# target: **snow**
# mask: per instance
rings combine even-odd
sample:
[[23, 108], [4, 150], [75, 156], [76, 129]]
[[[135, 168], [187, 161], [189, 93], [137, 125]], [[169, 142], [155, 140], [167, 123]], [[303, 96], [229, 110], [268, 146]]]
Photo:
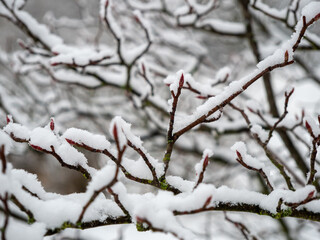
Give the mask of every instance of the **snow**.
[[7, 133], [6, 133], [2, 130], [0, 128], [0, 147], [1, 149], [3, 145], [4, 146], [5, 154], [7, 155], [10, 151], [12, 147], [12, 141], [10, 137], [9, 137]]
[[[106, 17], [109, 23], [112, 30], [115, 34], [117, 37], [117, 38], [121, 39], [122, 37], [122, 31], [120, 27], [117, 23], [117, 22], [114, 18], [112, 12], [113, 7], [114, 9], [114, 1], [112, 0], [108, 0], [109, 3], [107, 8]], [[101, 10], [100, 14], [103, 13]], [[104, 0], [100, 1], [103, 2], [104, 2]]]
[[214, 1], [209, 1], [205, 4], [200, 4], [195, 0], [190, 0], [189, 3], [195, 11], [196, 13], [201, 15], [202, 14], [209, 10], [215, 3], [216, 5], [216, 2]]
[[306, 22], [309, 22], [312, 18], [317, 17], [319, 18], [320, 16], [320, 3], [315, 1], [313, 1], [303, 8], [301, 12], [301, 15], [306, 17]]
[[124, 158], [122, 162], [123, 167], [132, 175], [136, 177], [144, 179], [153, 180], [153, 177], [149, 169], [146, 164], [142, 158], [140, 158], [137, 160], [136, 161], [131, 159], [125, 158]]
[[245, 31], [245, 26], [243, 23], [226, 21], [219, 19], [206, 18], [206, 19], [201, 20], [196, 23], [196, 27], [204, 27], [208, 26], [212, 28], [215, 32], [216, 31], [227, 34], [244, 34], [246, 30]]
[[310, 115], [306, 115], [308, 116], [305, 116], [304, 120], [305, 126], [307, 122], [310, 127], [311, 127], [312, 131], [312, 132], [314, 135], [316, 137], [320, 135], [320, 129], [319, 125], [320, 123], [316, 122], [316, 120], [312, 117]]
[[231, 150], [235, 152], [239, 152], [241, 154], [242, 160], [243, 162], [249, 166], [250, 166], [256, 169], [262, 169], [266, 166], [264, 164], [257, 159], [248, 154], [247, 151], [246, 145], [242, 142], [237, 142], [232, 146]]
[[[86, 87], [86, 86], [90, 88], [91, 87], [96, 87], [101, 85], [101, 82], [95, 78], [87, 75], [82, 75], [72, 70], [62, 69], [57, 69], [53, 74], [53, 78], [63, 83], [67, 83], [72, 84], [72, 83], [76, 84], [80, 84]], [[89, 73], [90, 73], [90, 71], [86, 71]]]
[[91, 64], [93, 64], [107, 58], [111, 58], [114, 53], [110, 50], [108, 49], [97, 52], [92, 49], [88, 48], [90, 49], [83, 49], [80, 51], [76, 49], [67, 53], [62, 53], [55, 56], [50, 59], [50, 63], [51, 65], [64, 64], [68, 64], [72, 65], [73, 64], [81, 66], [85, 66]]
[[319, 14], [320, 10], [320, 3], [314, 2], [313, 2], [304, 7], [302, 11], [302, 16], [297, 24], [295, 28], [295, 32], [292, 34], [291, 39], [283, 43], [281, 47], [274, 52], [274, 54], [266, 58], [257, 64], [258, 69], [265, 69], [269, 67], [270, 66], [282, 63], [285, 59], [285, 55], [287, 54], [288, 61], [294, 60], [293, 59], [293, 50], [292, 48], [296, 42], [299, 36], [301, 30], [303, 26], [303, 16], [306, 17], [306, 22], [308, 22], [313, 18], [318, 17], [315, 15]]
[[39, 127], [38, 127], [31, 131], [30, 136], [29, 144], [35, 146], [39, 147], [45, 150], [50, 152], [52, 151], [51, 146], [55, 148], [56, 150], [59, 145], [58, 139], [57, 137], [51, 130]]
[[[210, 98], [203, 104], [199, 106], [193, 114], [186, 117], [181, 121], [175, 125], [175, 132], [180, 130], [192, 123], [202, 116], [206, 116], [212, 109], [224, 103], [225, 100], [244, 90], [242, 87], [249, 83], [253, 79], [263, 71], [267, 69], [271, 66], [275, 66], [278, 64], [284, 63], [287, 57], [287, 61], [291, 61], [293, 58], [293, 51], [292, 47], [296, 42], [299, 36], [300, 31], [303, 25], [303, 21], [301, 18], [296, 27], [296, 32], [290, 37], [292, 38], [281, 45], [283, 46], [276, 50], [274, 54], [266, 58], [257, 64], [257, 70], [253, 71], [248, 75], [244, 77], [237, 81], [232, 82], [219, 94], [214, 97]], [[304, 13], [310, 18], [315, 16], [311, 15], [316, 11], [305, 11]], [[318, 3], [311, 5], [316, 8], [320, 8]], [[168, 80], [169, 82], [173, 80]]]
[[216, 81], [221, 81], [225, 79], [230, 76], [231, 72], [231, 69], [228, 67], [226, 66], [218, 70], [218, 72], [217, 72], [215, 77]]
[[34, 36], [35, 36], [48, 47], [51, 49], [55, 46], [58, 45], [63, 44], [63, 40], [59, 37], [51, 33], [50, 32], [48, 28], [44, 25], [43, 24], [39, 24], [30, 14], [24, 11], [16, 10], [15, 9], [15, 13], [18, 19], [20, 19], [26, 26]]
[[287, 9], [283, 9], [279, 10], [271, 7], [266, 4], [265, 4], [260, 0], [256, 0], [258, 1], [252, 1], [257, 8], [262, 10], [263, 11], [268, 14], [276, 17], [282, 19], [286, 19]]
[[[201, 96], [210, 96], [218, 94], [219, 92], [216, 88], [211, 86], [211, 83], [201, 83], [195, 80], [190, 73], [186, 73], [184, 70], [180, 70], [175, 73], [176, 74], [171, 74], [167, 76], [164, 80], [165, 84], [169, 85], [170, 89], [170, 91], [173, 91], [175, 95], [176, 94], [179, 87], [179, 83], [182, 75], [184, 80], [183, 87], [187, 87], [189, 85], [194, 89], [199, 92]], [[221, 77], [225, 78], [226, 74], [228, 74], [228, 68], [223, 68], [218, 71], [216, 77], [215, 81], [219, 81]], [[171, 105], [169, 102], [169, 111], [171, 111]]]
[[[270, 56], [261, 61], [257, 64], [257, 68], [261, 70], [267, 69], [268, 67], [285, 62], [285, 57], [287, 51], [288, 61], [291, 61], [293, 58], [293, 53], [292, 49], [283, 47], [279, 49], [278, 49]], [[284, 46], [288, 45], [286, 44], [282, 45]]]
[[198, 178], [200, 174], [203, 170], [203, 168], [207, 168], [206, 167], [209, 162], [208, 163], [208, 158], [212, 157], [213, 155], [213, 151], [210, 149], [205, 149], [203, 153], [201, 161], [195, 165], [195, 170], [197, 178], [195, 182], [199, 181], [198, 180]]
[[164, 80], [164, 83], [170, 86], [170, 91], [171, 91], [175, 94], [177, 93], [179, 86], [180, 80], [182, 77], [182, 75], [184, 80], [183, 87], [187, 81], [187, 79], [192, 75], [188, 74], [184, 74], [186, 73], [182, 70], [179, 70], [176, 74], [167, 76]]
[[148, 43], [146, 43], [139, 46], [132, 48], [122, 48], [121, 54], [125, 61], [128, 65], [132, 64], [133, 62], [136, 58], [137, 57], [147, 49]]
[[166, 180], [169, 184], [183, 192], [190, 192], [192, 191], [194, 186], [194, 182], [182, 179], [181, 177], [177, 176], [168, 176], [167, 175]]
[[[308, 185], [303, 188], [296, 190], [298, 191], [293, 191], [278, 189], [276, 189], [263, 199], [260, 203], [260, 207], [267, 210], [272, 213], [275, 214], [277, 213], [277, 209], [279, 200], [282, 199], [284, 203], [298, 203], [306, 199], [310, 193], [314, 192], [313, 194], [314, 196], [316, 191], [314, 187], [315, 186], [313, 186]], [[282, 204], [282, 210], [290, 208]], [[319, 207], [315, 212], [319, 212]]]
[[178, 8], [174, 11], [174, 15], [176, 16], [179, 16], [187, 14], [189, 11], [189, 7], [186, 5], [182, 5], [182, 6]]
[[99, 11], [100, 15], [100, 18], [103, 19], [104, 19], [106, 15], [106, 10], [105, 12], [106, 8], [106, 4], [108, 4], [108, 0], [100, 0], [100, 13]]
[[[63, 195], [46, 192], [38, 180], [36, 175], [30, 174], [23, 170], [12, 169], [12, 165], [8, 163], [6, 174], [0, 174], [0, 193], [8, 192], [15, 195], [24, 206], [32, 211], [37, 221], [42, 222], [29, 225], [16, 222], [11, 218], [7, 233], [8, 239], [42, 239], [47, 229], [59, 227], [66, 221], [76, 222], [84, 205], [94, 192], [111, 183], [115, 176], [116, 165], [110, 161], [101, 169], [96, 171], [88, 166], [86, 157], [66, 141], [70, 140], [80, 145], [85, 145], [100, 151], [111, 148], [110, 142], [102, 135], [94, 134], [85, 130], [73, 128], [67, 129], [61, 137], [57, 129], [51, 130], [49, 125], [43, 128], [36, 128], [32, 130], [11, 121], [0, 132], [0, 145], [5, 144], [7, 154], [12, 144], [9, 135], [28, 141], [31, 146], [51, 152], [53, 146], [55, 151], [65, 163], [75, 166], [80, 165], [90, 172], [92, 179], [88, 184], [86, 192]], [[174, 216], [173, 211], [191, 211], [206, 207], [214, 210], [224, 204], [232, 207], [250, 204], [276, 214], [280, 199], [284, 200], [280, 210], [291, 210], [286, 204], [298, 204], [307, 199], [317, 196], [316, 187], [308, 185], [293, 191], [278, 188], [268, 195], [253, 191], [238, 189], [233, 189], [226, 186], [217, 187], [212, 184], [200, 184], [197, 189], [193, 190], [194, 183], [177, 176], [167, 176], [166, 181], [171, 185], [181, 190], [182, 193], [175, 195], [171, 192], [159, 190], [145, 194], [132, 193], [126, 190], [125, 185], [120, 182], [111, 187], [119, 196], [120, 200], [132, 216], [134, 222], [139, 222], [145, 218], [156, 228], [161, 228], [165, 231], [171, 232], [185, 239], [196, 239], [194, 233], [186, 228], [185, 223], [178, 217]], [[242, 86], [271, 64], [277, 64], [283, 62], [288, 51], [288, 61], [293, 60], [292, 45], [298, 37], [296, 32], [290, 41], [286, 43], [270, 57], [258, 64], [258, 69], [251, 74], [231, 84], [221, 92], [211, 87], [210, 83], [197, 81], [189, 74], [181, 70], [165, 79], [165, 83], [170, 84], [170, 90], [177, 94], [178, 87], [188, 87], [187, 83], [203, 96], [214, 96], [197, 108], [192, 115], [186, 117], [179, 113], [173, 130], [177, 131], [202, 116], [211, 117], [218, 114], [218, 112], [208, 116], [208, 112], [225, 101], [225, 99], [242, 90]], [[63, 62], [69, 64], [73, 62], [80, 65], [86, 65], [93, 59], [99, 60], [109, 52], [82, 51], [77, 53], [72, 47], [64, 45], [44, 26], [27, 17], [25, 13], [18, 13], [25, 21], [34, 26], [33, 33], [40, 35], [41, 39], [54, 49], [60, 49], [59, 54], [51, 59], [52, 64]], [[163, 176], [163, 163], [150, 155], [140, 139], [131, 129], [131, 125], [119, 117], [115, 117], [110, 124], [110, 132], [121, 148], [128, 147], [128, 141], [141, 150], [151, 164], [156, 169], [157, 177]], [[115, 218], [125, 215], [117, 204], [101, 193], [90, 206], [85, 214], [84, 221], [104, 221], [109, 218]], [[133, 176], [150, 180], [154, 179], [144, 160], [141, 156], [135, 160], [123, 157], [122, 164]], [[267, 173], [265, 164], [261, 160], [248, 154], [248, 149], [256, 156], [256, 149], [247, 148], [245, 142], [238, 142], [232, 147], [232, 151], [238, 151], [245, 163], [257, 169], [262, 169]], [[120, 71], [113, 74], [106, 70], [96, 70], [92, 67], [88, 67], [87, 73], [97, 73], [108, 78], [106, 84], [111, 83], [121, 87], [125, 82], [125, 76]], [[216, 29], [235, 33], [244, 31], [244, 26], [239, 23], [231, 23], [220, 20], [207, 19]], [[80, 73], [69, 75], [64, 71], [57, 70], [56, 76], [70, 78], [72, 83], [82, 83], [91, 86], [99, 86], [100, 82], [96, 82], [91, 78], [82, 77]], [[231, 114], [218, 125], [208, 124], [211, 128], [220, 130], [233, 129], [244, 125], [243, 119], [230, 121], [235, 117]], [[200, 150], [209, 145], [215, 149], [216, 156], [220, 154], [230, 159], [235, 157], [229, 155], [223, 143], [215, 141], [201, 141]], [[320, 3], [312, 3], [301, 12], [307, 16], [307, 22], [320, 11]], [[258, 135], [262, 141], [267, 141], [268, 133], [256, 122], [251, 128], [251, 132]], [[319, 199], [297, 207], [298, 211], [304, 209], [320, 213]], [[195, 167], [198, 177], [206, 163], [206, 159], [212, 155], [212, 151], [205, 149], [202, 159]], [[169, 234], [152, 234], [148, 233], [139, 233], [140, 239], [155, 239], [174, 238]], [[320, 133], [319, 123], [309, 115], [306, 119], [317, 137]], [[223, 68], [216, 73], [215, 81], [223, 80], [230, 72], [230, 68]], [[167, 106], [160, 96], [156, 95], [148, 99], [165, 110]], [[189, 0], [197, 13], [204, 12], [208, 5], [202, 5], [193, 0]], [[293, 126], [300, 121], [288, 116], [279, 126]], [[146, 96], [147, 88], [134, 83], [132, 87], [142, 96]], [[129, 61], [139, 54], [136, 48], [124, 58]], [[111, 14], [112, 6], [108, 6], [108, 18], [113, 27], [117, 22], [113, 19]], [[126, 238], [130, 238], [135, 231], [132, 224], [126, 232]], [[40, 199], [20, 189], [24, 186], [37, 195]], [[256, 111], [262, 108], [249, 102], [247, 106]], [[104, 8], [106, 1], [101, 0], [101, 16], [105, 15]], [[190, 147], [188, 139], [181, 143], [186, 148]], [[64, 237], [74, 230], [69, 230], [58, 237]], [[275, 14], [281, 14], [274, 9], [266, 9]], [[156, 6], [155, 2], [150, 1], [146, 6]], [[268, 122], [272, 123], [277, 119], [267, 118]], [[302, 26], [301, 21], [297, 27], [297, 33]], [[16, 0], [17, 7], [24, 2]], [[110, 238], [118, 237], [104, 233]], [[185, 81], [181, 85], [181, 75]], [[18, 208], [10, 205], [10, 210]], [[302, 131], [307, 132], [301, 127], [297, 127]], [[105, 232], [110, 228], [104, 227]], [[86, 239], [94, 239], [90, 236]]]
[[135, 0], [131, 0], [133, 1], [130, 1], [130, 3], [135, 9], [144, 10], [158, 9], [160, 10], [162, 6], [161, 2], [159, 1], [153, 1], [143, 2]]
[[269, 135], [268, 132], [263, 129], [260, 125], [256, 124], [254, 124], [250, 129], [250, 130], [252, 133], [257, 135], [262, 142], [266, 142], [268, 138]]
[[118, 142], [119, 142], [120, 149], [124, 149], [122, 148], [127, 145], [127, 141], [131, 141], [132, 145], [139, 149], [145, 154], [148, 159], [148, 160], [155, 169], [156, 173], [158, 177], [162, 176], [162, 175], [164, 171], [164, 167], [163, 163], [154, 158], [149, 154], [148, 153], [144, 147], [143, 147], [141, 139], [139, 137], [135, 136], [131, 130], [131, 124], [125, 122], [120, 116], [116, 116], [111, 122], [110, 127], [110, 135], [111, 133], [114, 137], [115, 130], [116, 128]]
[[42, 240], [46, 232], [46, 225], [42, 223], [38, 223], [28, 224], [17, 221], [11, 218], [9, 222], [8, 228], [6, 231], [6, 236], [8, 240], [18, 240], [22, 239], [27, 240]]
[[68, 143], [66, 141], [62, 143], [62, 144], [55, 148], [55, 152], [62, 158], [63, 162], [67, 163], [67, 164], [75, 166], [79, 165], [85, 167], [87, 166], [87, 160], [85, 156], [80, 152], [73, 147]]
[[15, 123], [11, 122], [9, 122], [3, 129], [3, 131], [7, 133], [9, 135], [13, 135], [15, 137], [20, 139], [29, 140], [30, 136], [30, 130], [26, 127], [20, 124]]
[[178, 19], [179, 19], [179, 24], [184, 25], [192, 24], [196, 21], [197, 17], [197, 15], [195, 14], [188, 14], [186, 15], [180, 15]]
[[87, 188], [87, 192], [93, 194], [94, 191], [97, 191], [106, 186], [109, 185], [114, 178], [115, 177], [116, 169], [117, 168], [115, 164], [111, 165], [107, 165], [102, 168], [95, 173]]
[[91, 133], [85, 130], [74, 128], [70, 128], [65, 131], [65, 133], [61, 137], [67, 140], [70, 140], [80, 145], [85, 145], [90, 147], [101, 151], [105, 150], [109, 150], [111, 146], [110, 142], [107, 140], [105, 136]]
[[[127, 129], [129, 128], [130, 130], [131, 126], [124, 121], [120, 116], [115, 116], [117, 117], [113, 118], [110, 124], [110, 128], [109, 131], [111, 135], [112, 135], [119, 146], [120, 149], [122, 149], [127, 145], [127, 141], [126, 136], [123, 131], [123, 124]], [[137, 142], [133, 142], [134, 146]], [[140, 144], [140, 142], [137, 143]]]

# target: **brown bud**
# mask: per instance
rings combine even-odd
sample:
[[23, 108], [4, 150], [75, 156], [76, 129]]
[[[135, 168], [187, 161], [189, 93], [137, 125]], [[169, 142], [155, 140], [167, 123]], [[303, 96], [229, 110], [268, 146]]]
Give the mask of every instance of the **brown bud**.
[[285, 53], [285, 63], [287, 63], [289, 58], [289, 55], [287, 50]]

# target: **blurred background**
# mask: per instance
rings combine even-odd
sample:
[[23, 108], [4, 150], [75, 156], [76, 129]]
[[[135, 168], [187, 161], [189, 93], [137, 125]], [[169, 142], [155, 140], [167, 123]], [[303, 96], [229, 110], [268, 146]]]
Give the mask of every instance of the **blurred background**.
[[[177, 13], [189, 1], [151, 0], [120, 0], [114, 1], [113, 15], [125, 38], [126, 51], [146, 42], [145, 32], [134, 20], [133, 11], [139, 9], [149, 23], [153, 38], [151, 48], [129, 71], [133, 90], [116, 82], [121, 82], [127, 66], [91, 66], [84, 68], [65, 65], [50, 66], [50, 56], [30, 53], [19, 44], [41, 50], [40, 44], [35, 43], [15, 25], [6, 19], [0, 17], [0, 127], [6, 125], [6, 115], [12, 115], [15, 122], [20, 123], [31, 129], [48, 124], [53, 116], [60, 133], [72, 126], [105, 135], [110, 139], [109, 124], [112, 118], [119, 115], [132, 124], [133, 131], [143, 139], [146, 148], [158, 159], [162, 159], [165, 150], [168, 119], [167, 109], [170, 92], [163, 82], [166, 76], [182, 69], [193, 74], [196, 81], [213, 84], [219, 93], [227, 85], [251, 72], [257, 64], [257, 58], [246, 34], [228, 34], [216, 32], [206, 25], [177, 24]], [[224, 185], [231, 187], [266, 192], [266, 187], [258, 176], [238, 164], [230, 148], [237, 140], [245, 141], [252, 155], [267, 162], [266, 156], [249, 135], [247, 125], [238, 112], [226, 106], [221, 119], [217, 122], [205, 124], [182, 137], [176, 145], [169, 171], [171, 175], [178, 175], [185, 179], [194, 180], [194, 166], [201, 158], [204, 148], [211, 148], [215, 153], [206, 173], [205, 182], [212, 183], [217, 187]], [[98, 51], [116, 48], [116, 42], [106, 27], [101, 22], [99, 16], [99, 1], [85, 0], [28, 0], [24, 8], [33, 17], [63, 39], [64, 44], [82, 51], [89, 48]], [[319, 22], [310, 28], [310, 38], [316, 45], [304, 40], [302, 47], [296, 54], [296, 64], [274, 72], [270, 76], [276, 106], [281, 114], [283, 110], [284, 92], [294, 87], [295, 91], [289, 105], [290, 118], [300, 118], [302, 109], [312, 116], [320, 114], [320, 93]], [[63, 194], [85, 191], [87, 182], [80, 173], [61, 167], [53, 157], [36, 151], [26, 145], [17, 143], [9, 157], [14, 166], [36, 174], [46, 190]], [[234, 218], [245, 222], [260, 239], [316, 239], [320, 236], [318, 223], [288, 219], [280, 221], [261, 216], [231, 214]], [[269, 55], [291, 36], [295, 22], [293, 18], [286, 23], [249, 7], [252, 17], [252, 29], [261, 59]], [[187, 217], [183, 220], [189, 227], [201, 232], [206, 239], [239, 239], [237, 229], [225, 230], [220, 223], [225, 217], [220, 213], [200, 214], [198, 224], [194, 225], [194, 219]], [[215, 2], [219, 5], [204, 17], [232, 22], [245, 27], [248, 21], [245, 17], [242, 3], [247, 1], [224, 0]], [[264, 84], [261, 79], [234, 102], [245, 109], [249, 99], [265, 114], [272, 116]], [[270, 143], [271, 147], [300, 177], [304, 177], [287, 147], [277, 133]], [[182, 118], [191, 113], [204, 101], [195, 94], [185, 91], [179, 104], [178, 117]], [[108, 161], [104, 156], [80, 149], [88, 159], [90, 166], [100, 168]], [[294, 1], [264, 0], [265, 5], [280, 10], [292, 5]], [[308, 163], [309, 147], [300, 147], [301, 143], [291, 134], [290, 137], [304, 161]], [[156, 190], [123, 179], [133, 192], [143, 192]], [[221, 82], [216, 77], [217, 71], [226, 66], [231, 70], [226, 82]], [[150, 84], [141, 75], [141, 63], [147, 67], [154, 91], [152, 96]], [[97, 80], [89, 71], [100, 73], [106, 83], [99, 82], [91, 88], [86, 84]], [[67, 239], [80, 233], [68, 230], [65, 234], [51, 239]], [[271, 177], [277, 187], [283, 187], [282, 179], [275, 173]], [[85, 239], [94, 239], [92, 234], [102, 235], [88, 232], [77, 237]], [[300, 0], [296, 13], [299, 18], [299, 10], [310, 1]], [[166, 12], [162, 9], [148, 10], [149, 6], [162, 6], [166, 6]], [[133, 230], [130, 226], [124, 234], [128, 240]], [[138, 155], [128, 150], [128, 158], [137, 159]], [[155, 104], [150, 103], [149, 98], [157, 96], [160, 100]], [[205, 5], [211, 0], [198, 0], [197, 3]], [[249, 113], [254, 121], [260, 122], [254, 114]], [[120, 227], [115, 227], [113, 233], [121, 232]], [[141, 234], [141, 240], [150, 236]], [[72, 75], [65, 74], [72, 70]], [[136, 87], [139, 94], [134, 93]], [[115, 86], [108, 86], [115, 82]]]

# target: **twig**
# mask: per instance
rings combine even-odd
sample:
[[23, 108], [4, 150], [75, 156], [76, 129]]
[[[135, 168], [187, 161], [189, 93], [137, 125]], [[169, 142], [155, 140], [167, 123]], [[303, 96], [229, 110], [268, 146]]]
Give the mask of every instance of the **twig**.
[[5, 197], [0, 196], [0, 200], [3, 204], [4, 208], [5, 217], [3, 225], [1, 229], [1, 240], [6, 240], [6, 234], [7, 228], [9, 221], [10, 212], [8, 204], [8, 193], [6, 192], [4, 196]]
[[253, 236], [248, 229], [243, 223], [236, 221], [233, 220], [228, 217], [226, 212], [224, 212], [225, 219], [229, 222], [233, 224], [236, 228], [240, 230], [243, 236], [246, 240], [257, 240], [257, 237]]

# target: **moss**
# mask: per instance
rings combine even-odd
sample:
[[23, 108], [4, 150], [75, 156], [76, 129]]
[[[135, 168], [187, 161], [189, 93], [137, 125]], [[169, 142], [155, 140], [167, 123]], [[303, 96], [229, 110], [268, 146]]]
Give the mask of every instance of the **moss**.
[[163, 162], [168, 163], [170, 160], [170, 154], [166, 153], [163, 159]]
[[137, 231], [142, 232], [148, 231], [148, 228], [145, 228], [142, 223], [137, 223], [136, 226]]
[[29, 217], [28, 220], [28, 224], [33, 224], [35, 221], [36, 220], [32, 217]]
[[82, 229], [84, 228], [82, 228], [82, 224], [83, 223], [80, 222], [76, 223], [77, 228]]
[[276, 219], [278, 219], [289, 216], [292, 214], [292, 208], [288, 208], [286, 209], [281, 211], [276, 214], [273, 214], [272, 217]]
[[63, 223], [61, 227], [62, 231], [63, 230], [67, 228], [71, 228], [75, 226], [74, 225], [68, 221], [67, 221]]
[[165, 178], [164, 180], [160, 181], [160, 188], [163, 190], [167, 190], [169, 186], [170, 185], [166, 182]]

